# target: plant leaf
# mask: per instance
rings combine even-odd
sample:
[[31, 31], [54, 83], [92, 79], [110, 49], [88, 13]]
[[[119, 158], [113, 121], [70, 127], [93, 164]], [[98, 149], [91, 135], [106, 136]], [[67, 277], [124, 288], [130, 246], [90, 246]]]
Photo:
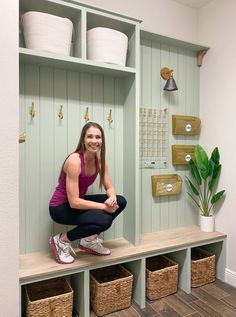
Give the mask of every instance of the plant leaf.
[[218, 179], [220, 174], [221, 169], [221, 165], [215, 165], [212, 172], [212, 176], [208, 184], [208, 186], [211, 192], [213, 190]]
[[202, 181], [201, 182], [201, 177], [198, 169], [194, 161], [191, 159], [188, 164], [189, 164], [189, 166], [191, 174], [196, 181], [199, 186], [201, 185]]
[[189, 186], [193, 193], [197, 196], [199, 196], [199, 192], [190, 180], [186, 175], [186, 177], [188, 186]]
[[195, 152], [196, 164], [198, 168], [203, 179], [206, 180], [209, 175], [209, 162], [208, 157], [205, 151], [200, 145], [196, 145], [195, 150]]
[[214, 204], [222, 197], [225, 192], [225, 190], [223, 190], [219, 192], [214, 195], [213, 196], [211, 200], [211, 204], [213, 205]]
[[215, 164], [215, 165], [219, 165], [220, 160], [220, 156], [219, 151], [217, 146], [212, 152], [210, 160], [211, 159]]

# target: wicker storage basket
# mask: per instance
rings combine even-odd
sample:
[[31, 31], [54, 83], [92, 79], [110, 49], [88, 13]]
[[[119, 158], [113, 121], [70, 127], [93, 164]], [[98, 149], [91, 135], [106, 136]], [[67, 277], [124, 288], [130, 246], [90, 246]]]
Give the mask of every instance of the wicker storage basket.
[[148, 258], [146, 261], [146, 297], [151, 300], [153, 300], [161, 298], [174, 293], [177, 291], [178, 283], [178, 263], [169, 258], [165, 256], [161, 255], [156, 257]]
[[131, 304], [132, 284], [133, 280], [133, 275], [121, 265], [112, 266], [94, 270], [91, 271], [90, 276], [90, 300], [91, 306], [93, 310], [97, 316], [101, 316], [129, 307]]
[[73, 291], [70, 286], [66, 279], [62, 278], [58, 278], [45, 281], [35, 283], [24, 286], [25, 298], [25, 316], [28, 317], [72, 317], [73, 299]]
[[155, 197], [166, 195], [177, 195], [180, 193], [182, 185], [182, 180], [180, 176], [176, 174], [164, 174], [162, 175], [153, 175], [151, 176], [152, 184], [152, 195]]
[[193, 248], [191, 254], [191, 286], [194, 287], [198, 287], [215, 281], [215, 255], [205, 250], [198, 248]]

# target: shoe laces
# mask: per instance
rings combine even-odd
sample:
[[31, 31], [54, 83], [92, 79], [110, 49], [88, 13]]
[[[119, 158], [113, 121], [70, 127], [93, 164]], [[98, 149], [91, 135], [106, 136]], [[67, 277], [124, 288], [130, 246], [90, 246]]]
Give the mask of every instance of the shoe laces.
[[71, 252], [75, 257], [77, 256], [72, 246], [71, 247], [71, 243], [68, 243], [60, 240], [61, 244], [62, 242], [63, 247], [62, 249], [66, 256], [67, 257], [71, 255]]

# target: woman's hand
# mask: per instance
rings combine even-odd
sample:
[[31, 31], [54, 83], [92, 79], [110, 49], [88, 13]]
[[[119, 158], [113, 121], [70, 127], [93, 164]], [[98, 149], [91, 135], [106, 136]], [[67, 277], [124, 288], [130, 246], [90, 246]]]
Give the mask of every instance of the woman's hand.
[[110, 213], [114, 213], [119, 207], [117, 204], [117, 200], [116, 195], [111, 195], [104, 203], [105, 207], [104, 209], [105, 211]]
[[105, 202], [104, 201], [105, 205], [109, 206], [113, 207], [111, 206], [116, 206], [117, 204], [117, 200], [116, 195], [114, 195], [110, 196]]

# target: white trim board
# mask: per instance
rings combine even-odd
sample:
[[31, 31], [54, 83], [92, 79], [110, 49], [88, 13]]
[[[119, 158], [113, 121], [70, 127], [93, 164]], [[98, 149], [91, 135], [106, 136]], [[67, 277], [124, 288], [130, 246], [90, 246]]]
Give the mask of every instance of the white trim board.
[[228, 269], [226, 269], [225, 272], [225, 282], [235, 287], [236, 287], [236, 272], [234, 272]]

